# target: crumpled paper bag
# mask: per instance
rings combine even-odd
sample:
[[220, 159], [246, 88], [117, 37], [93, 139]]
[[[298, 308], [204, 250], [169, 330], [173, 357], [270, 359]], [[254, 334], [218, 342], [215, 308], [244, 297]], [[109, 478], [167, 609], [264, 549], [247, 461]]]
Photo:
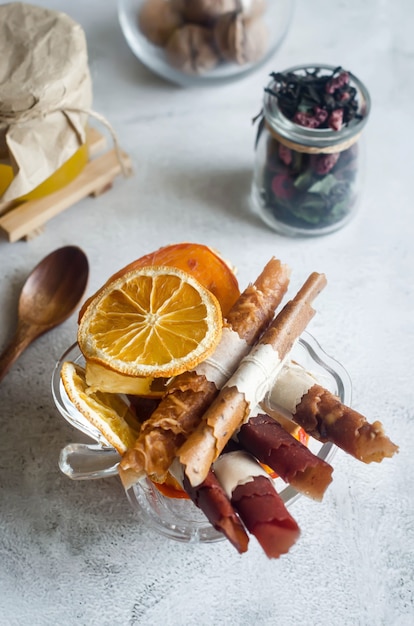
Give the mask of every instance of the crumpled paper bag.
[[0, 5], [0, 163], [11, 165], [15, 174], [12, 182], [0, 198], [0, 202], [9, 202], [31, 191], [51, 175], [73, 155], [86, 140], [85, 126], [92, 101], [92, 88], [88, 64], [86, 40], [82, 27], [65, 14], [47, 9], [19, 2]]

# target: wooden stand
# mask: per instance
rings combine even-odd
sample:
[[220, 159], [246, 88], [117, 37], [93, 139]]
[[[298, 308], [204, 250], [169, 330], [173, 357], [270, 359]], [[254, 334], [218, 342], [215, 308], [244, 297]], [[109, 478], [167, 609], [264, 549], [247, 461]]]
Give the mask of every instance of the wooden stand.
[[[108, 190], [112, 185], [114, 180], [121, 172], [121, 166], [115, 149], [107, 150], [102, 154], [96, 155], [106, 148], [106, 138], [93, 128], [88, 128], [87, 133], [88, 139], [90, 160], [80, 174], [70, 183], [63, 188], [41, 199], [29, 200], [6, 212], [0, 216], [0, 227], [6, 234], [10, 243], [23, 239], [28, 240], [41, 233], [45, 223], [86, 196], [91, 195], [95, 197]], [[126, 164], [130, 164], [128, 156], [123, 153], [123, 158]], [[0, 214], [8, 205], [0, 203]]]

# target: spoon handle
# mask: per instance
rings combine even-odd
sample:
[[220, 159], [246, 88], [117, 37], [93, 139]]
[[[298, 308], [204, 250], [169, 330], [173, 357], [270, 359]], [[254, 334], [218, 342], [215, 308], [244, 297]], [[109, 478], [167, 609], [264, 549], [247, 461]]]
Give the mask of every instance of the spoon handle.
[[33, 340], [43, 332], [45, 329], [39, 326], [19, 321], [14, 337], [5, 349], [0, 356], [0, 381], [2, 380], [9, 370], [12, 365]]

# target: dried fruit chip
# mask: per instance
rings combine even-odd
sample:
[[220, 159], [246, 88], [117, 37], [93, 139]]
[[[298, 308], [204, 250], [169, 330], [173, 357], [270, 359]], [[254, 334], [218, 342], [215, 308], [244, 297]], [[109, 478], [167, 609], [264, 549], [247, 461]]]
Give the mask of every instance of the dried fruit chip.
[[73, 404], [86, 419], [101, 432], [107, 442], [112, 445], [121, 455], [133, 444], [138, 436], [139, 424], [132, 409], [118, 394], [99, 392], [90, 392], [85, 379], [85, 371], [83, 367], [67, 360], [62, 366], [61, 377], [66, 393]]
[[92, 300], [84, 312], [79, 324], [78, 341], [81, 350], [87, 361], [93, 361], [128, 376], [169, 377], [193, 368], [213, 352], [221, 337], [222, 319], [220, 306], [215, 296], [190, 275], [178, 268], [161, 266], [146, 266], [127, 273], [105, 285]]
[[[238, 283], [234, 270], [219, 254], [206, 245], [195, 243], [179, 243], [165, 246], [135, 260], [115, 273], [106, 283], [107, 284], [129, 272], [148, 265], [159, 265], [176, 267], [188, 273], [215, 295], [221, 306], [223, 316], [225, 316], [236, 301], [240, 294]], [[97, 293], [86, 301], [82, 307], [79, 316], [80, 320], [92, 299], [97, 296], [101, 289]]]
[[160, 398], [166, 393], [166, 386], [169, 379], [159, 378], [128, 376], [114, 371], [91, 361], [86, 362], [86, 381], [90, 389], [94, 391], [99, 390], [114, 393], [128, 394], [148, 398]]

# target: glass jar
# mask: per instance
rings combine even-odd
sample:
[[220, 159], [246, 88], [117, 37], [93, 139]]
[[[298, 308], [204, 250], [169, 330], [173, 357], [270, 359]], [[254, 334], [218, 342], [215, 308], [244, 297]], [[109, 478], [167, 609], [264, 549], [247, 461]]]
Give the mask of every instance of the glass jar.
[[[288, 118], [281, 108], [278, 95], [278, 76], [266, 87], [257, 141], [254, 171], [251, 193], [251, 203], [253, 208], [268, 226], [281, 234], [291, 236], [312, 236], [330, 233], [345, 225], [355, 214], [360, 193], [363, 170], [362, 166], [361, 133], [369, 115], [370, 99], [367, 89], [356, 77], [347, 72], [349, 93], [354, 94], [357, 108], [352, 119], [337, 130], [330, 127], [317, 127], [305, 126]], [[339, 67], [307, 65], [289, 68], [282, 75], [306, 76], [317, 70], [318, 75], [332, 77]]]

